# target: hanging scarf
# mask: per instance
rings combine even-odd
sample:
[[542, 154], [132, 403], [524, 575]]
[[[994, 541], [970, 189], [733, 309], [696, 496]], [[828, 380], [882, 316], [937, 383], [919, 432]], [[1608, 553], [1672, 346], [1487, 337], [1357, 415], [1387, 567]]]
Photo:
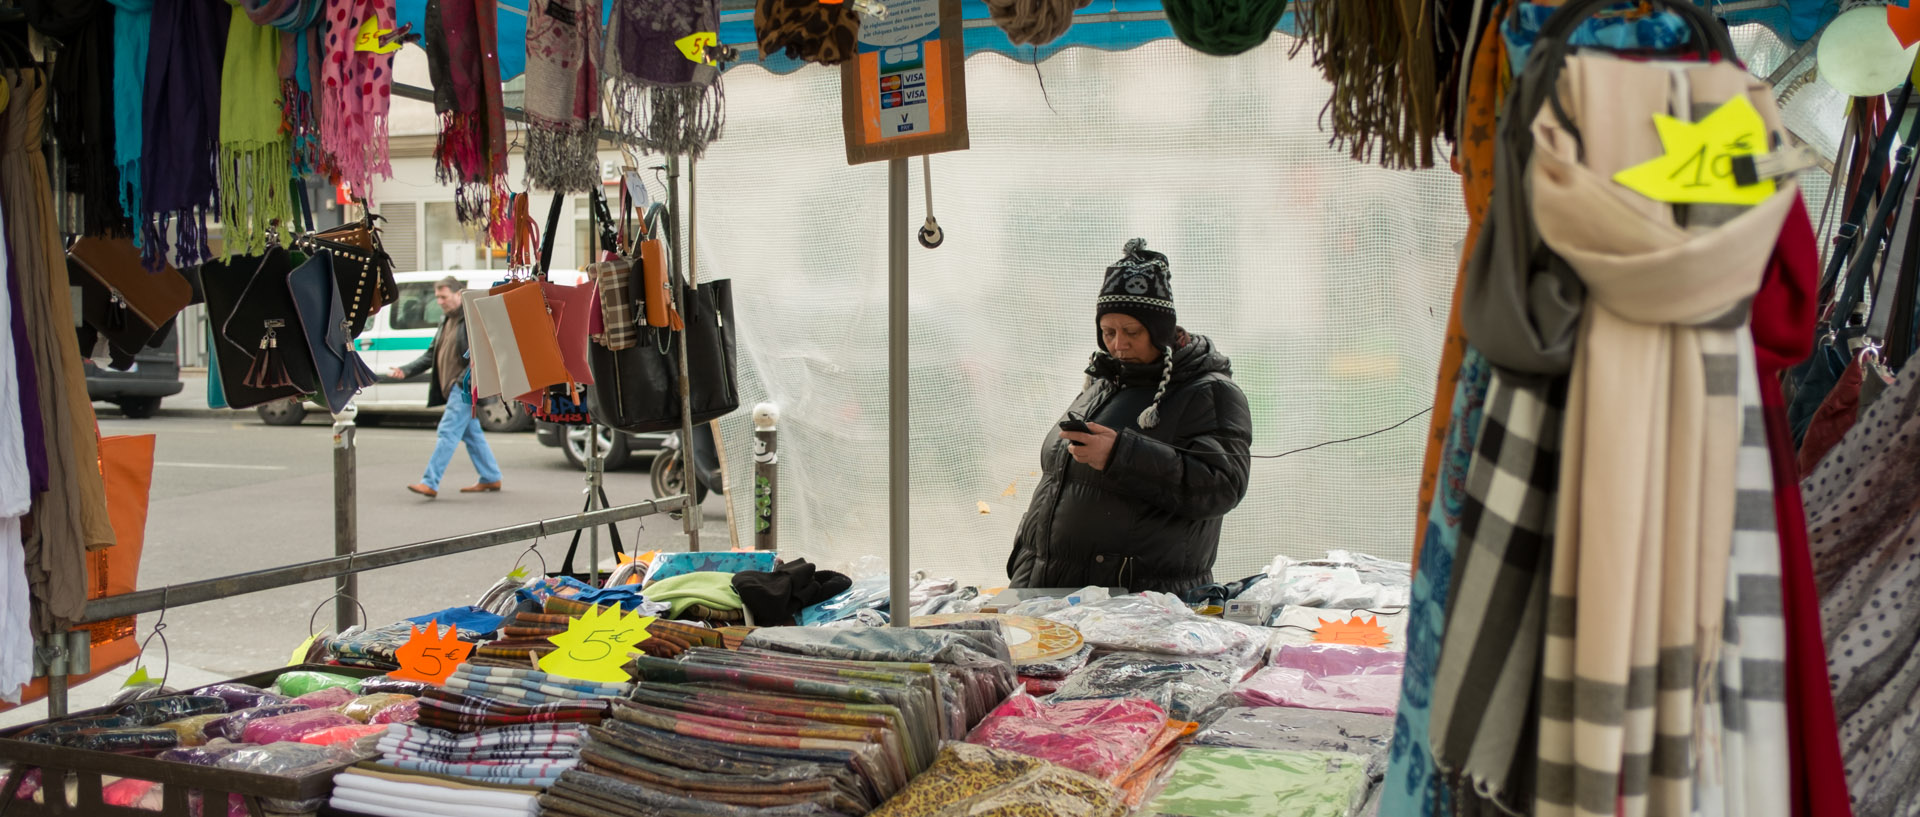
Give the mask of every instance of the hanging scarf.
[[526, 47], [527, 55], [525, 105], [529, 128], [526, 158], [529, 185], [564, 193], [584, 193], [599, 188], [598, 133], [600, 127], [599, 64], [602, 41], [600, 0], [532, 0], [529, 10]]
[[507, 155], [497, 53], [497, 4], [491, 0], [429, 0], [427, 8], [427, 51], [441, 125], [435, 156], [438, 180], [456, 186], [456, 215], [463, 224], [483, 224], [493, 244], [505, 244], [510, 237], [509, 196], [506, 186]]
[[141, 162], [143, 256], [149, 268], [159, 268], [170, 247], [177, 267], [195, 266], [210, 259], [205, 216], [216, 207], [215, 156], [218, 150], [220, 77], [230, 7], [197, 0], [156, 0], [152, 15], [153, 27], [146, 78], [148, 91], [143, 112], [144, 135]]
[[[110, 0], [114, 7], [114, 35], [112, 85], [114, 143], [112, 157], [118, 172], [118, 201], [123, 214], [132, 220], [143, 216], [141, 189], [141, 158], [143, 147], [143, 115], [154, 0]], [[141, 231], [133, 230], [136, 242], [142, 239]]]
[[282, 128], [279, 65], [280, 34], [275, 29], [253, 23], [246, 14], [234, 13], [231, 17], [221, 79], [220, 142], [218, 161], [224, 260], [237, 255], [258, 255], [266, 250], [268, 229], [276, 220], [291, 226], [293, 215], [287, 183], [291, 173], [290, 144]]
[[[1769, 88], [1732, 63], [1647, 63], [1573, 55], [1561, 75], [1560, 104], [1533, 119], [1536, 149], [1529, 170], [1534, 219], [1544, 242], [1574, 269], [1588, 288], [1571, 372], [1550, 583], [1540, 725], [1541, 782], [1537, 804], [1540, 815], [1691, 814], [1696, 763], [1712, 769], [1725, 760], [1697, 731], [1697, 707], [1719, 688], [1718, 663], [1734, 534], [1739, 419], [1737, 331], [1799, 188], [1790, 181], [1753, 208], [1688, 206], [1689, 228], [1676, 225], [1675, 208], [1623, 190], [1612, 174], [1664, 153], [1654, 129], [1643, 125], [1657, 112], [1702, 117], [1730, 98], [1746, 94], [1778, 139], [1778, 113]], [[1556, 115], [1561, 111], [1586, 138], [1577, 140]]]
[[276, 28], [280, 32], [278, 74], [281, 81], [281, 106], [282, 128], [292, 139], [292, 154], [295, 172], [303, 174], [316, 172], [320, 169], [319, 126], [312, 94], [313, 67], [318, 63], [318, 29], [316, 25], [326, 0], [240, 0], [240, 7], [254, 24]]
[[1334, 88], [1324, 112], [1331, 135], [1330, 144], [1346, 145], [1354, 161], [1376, 162], [1389, 169], [1431, 168], [1438, 129], [1438, 80], [1433, 63], [1433, 23], [1425, 0], [1350, 0], [1346, 2], [1317, 3], [1300, 13], [1305, 41], [1311, 43], [1314, 63]]
[[391, 179], [392, 172], [388, 157], [388, 117], [394, 56], [356, 48], [356, 36], [366, 20], [374, 19], [377, 32], [389, 32], [394, 26], [394, 0], [327, 0], [325, 37], [323, 45], [320, 146], [325, 155], [324, 166], [330, 168], [356, 195], [366, 195], [375, 173]]
[[64, 156], [65, 191], [80, 198], [78, 218], [68, 222], [87, 235], [124, 235], [130, 232], [130, 221], [119, 206], [119, 172], [114, 161], [114, 123], [111, 110], [114, 90], [114, 18], [112, 7], [102, 0], [33, 0], [25, 4], [29, 25], [61, 43], [50, 80], [51, 104], [50, 128]]
[[608, 37], [606, 71], [612, 77], [614, 117], [621, 132], [635, 136], [651, 152], [686, 155], [697, 160], [711, 142], [721, 137], [724, 127], [724, 97], [718, 65], [712, 62], [713, 49], [709, 47], [705, 61], [692, 61], [676, 42], [696, 33], [719, 31], [719, 3], [715, 0], [659, 0], [655, 2], [629, 2], [616, 4]]
[[765, 56], [784, 52], [787, 58], [835, 66], [856, 57], [861, 15], [851, 3], [824, 4], [816, 0], [756, 0], [754, 19], [758, 50]]

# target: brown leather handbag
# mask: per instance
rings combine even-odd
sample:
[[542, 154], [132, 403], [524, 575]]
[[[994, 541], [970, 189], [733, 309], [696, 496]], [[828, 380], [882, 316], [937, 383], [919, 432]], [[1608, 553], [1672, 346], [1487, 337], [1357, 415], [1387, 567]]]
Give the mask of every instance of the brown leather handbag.
[[90, 237], [79, 238], [67, 252], [70, 271], [70, 279], [82, 287], [82, 316], [85, 323], [105, 335], [114, 347], [130, 357], [165, 333], [160, 330], [194, 299], [192, 286], [179, 271], [170, 266], [151, 274], [141, 263], [140, 251], [130, 238]]
[[294, 247], [310, 254], [327, 253], [331, 255], [336, 285], [348, 318], [350, 336], [356, 337], [364, 332], [367, 322], [384, 306], [398, 300], [398, 286], [395, 280], [392, 260], [382, 247], [374, 214], [363, 219], [304, 237], [294, 242]]

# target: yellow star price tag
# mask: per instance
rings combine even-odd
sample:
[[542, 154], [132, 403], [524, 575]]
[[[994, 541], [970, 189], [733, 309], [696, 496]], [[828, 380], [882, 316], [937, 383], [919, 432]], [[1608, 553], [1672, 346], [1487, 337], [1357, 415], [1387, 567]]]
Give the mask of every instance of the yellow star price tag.
[[706, 65], [713, 66], [718, 64], [709, 55], [708, 49], [718, 45], [718, 37], [716, 32], [697, 32], [676, 40], [675, 44], [688, 60]]
[[623, 683], [631, 680], [623, 667], [630, 659], [629, 653], [648, 637], [648, 627], [657, 620], [653, 617], [630, 614], [614, 606], [597, 606], [569, 623], [567, 630], [548, 639], [556, 649], [539, 659], [539, 669], [550, 674], [586, 681], [605, 683]]
[[1775, 181], [1766, 178], [1753, 185], [1740, 185], [1733, 175], [1732, 160], [1741, 155], [1764, 155], [1770, 151], [1765, 123], [1745, 94], [1735, 96], [1699, 122], [1685, 122], [1666, 115], [1654, 115], [1655, 125], [1665, 151], [1664, 155], [1616, 173], [1613, 180], [1656, 201], [1677, 204], [1711, 204], [1756, 205], [1775, 193]]
[[377, 18], [370, 16], [357, 30], [355, 42], [355, 50], [383, 54], [392, 53], [400, 50], [403, 44], [399, 42], [383, 43], [383, 38], [393, 33], [393, 30], [380, 30]]
[[305, 640], [292, 652], [288, 666], [293, 666], [305, 663], [306, 658], [313, 645], [319, 636], [316, 634], [310, 636]]

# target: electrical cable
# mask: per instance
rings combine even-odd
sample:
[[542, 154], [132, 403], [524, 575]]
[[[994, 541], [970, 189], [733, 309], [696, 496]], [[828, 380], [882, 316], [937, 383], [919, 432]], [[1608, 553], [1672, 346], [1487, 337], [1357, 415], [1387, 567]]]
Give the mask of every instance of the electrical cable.
[[[1431, 406], [1417, 412], [1394, 424], [1374, 431], [1352, 437], [1326, 441], [1313, 445], [1277, 454], [1263, 455], [1250, 453], [1244, 456], [1254, 459], [1276, 459], [1332, 445], [1356, 441], [1388, 432], [1396, 429], [1432, 411]], [[1201, 454], [1223, 454], [1227, 452], [1173, 447], [1173, 450]]]

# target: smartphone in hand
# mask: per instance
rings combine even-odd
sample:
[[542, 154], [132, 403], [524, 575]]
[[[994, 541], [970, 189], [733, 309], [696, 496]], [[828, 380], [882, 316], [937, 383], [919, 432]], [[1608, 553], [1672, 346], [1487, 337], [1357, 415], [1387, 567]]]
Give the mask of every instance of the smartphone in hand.
[[[1092, 433], [1090, 428], [1084, 418], [1070, 412], [1065, 419], [1060, 422], [1059, 426], [1062, 431], [1085, 434]], [[1073, 445], [1082, 445], [1082, 443], [1069, 441]]]

